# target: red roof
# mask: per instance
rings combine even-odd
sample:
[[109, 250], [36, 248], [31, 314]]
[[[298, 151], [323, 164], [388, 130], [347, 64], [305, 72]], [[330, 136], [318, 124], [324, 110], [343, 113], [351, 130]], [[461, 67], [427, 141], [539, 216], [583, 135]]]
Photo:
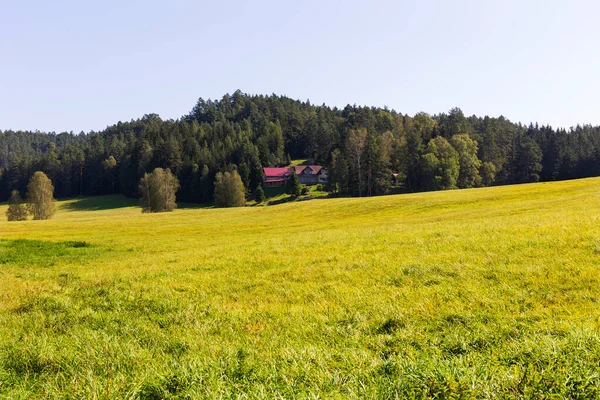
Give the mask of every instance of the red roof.
[[263, 168], [265, 176], [265, 177], [270, 178], [268, 177], [275, 178], [281, 178], [289, 176], [291, 173], [289, 168]]
[[295, 166], [295, 171], [298, 176], [300, 174], [308, 168], [310, 172], [311, 175], [317, 175], [323, 167], [322, 166], [312, 165], [303, 165], [299, 166]]

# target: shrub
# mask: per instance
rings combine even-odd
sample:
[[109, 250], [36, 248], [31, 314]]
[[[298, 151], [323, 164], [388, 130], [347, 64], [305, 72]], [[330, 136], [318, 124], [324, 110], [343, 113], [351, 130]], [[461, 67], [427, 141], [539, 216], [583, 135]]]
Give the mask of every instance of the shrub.
[[7, 217], [8, 221], [22, 221], [27, 219], [28, 214], [27, 207], [23, 204], [19, 191], [15, 190], [11, 192], [11, 196], [8, 202], [9, 206], [6, 212]]

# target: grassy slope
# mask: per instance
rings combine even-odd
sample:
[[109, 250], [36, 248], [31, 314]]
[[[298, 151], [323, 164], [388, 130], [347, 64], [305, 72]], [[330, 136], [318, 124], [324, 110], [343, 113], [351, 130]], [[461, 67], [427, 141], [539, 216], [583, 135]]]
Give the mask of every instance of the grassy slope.
[[269, 397], [351, 396], [404, 397], [451, 395], [486, 397], [539, 397], [541, 393], [599, 396], [600, 330], [600, 292], [600, 178], [564, 182], [360, 199], [320, 200], [241, 209], [181, 209], [169, 214], [142, 215], [136, 206], [118, 208], [119, 198], [62, 202], [54, 220], [0, 224], [0, 394], [15, 398], [35, 395], [86, 397], [234, 396]]

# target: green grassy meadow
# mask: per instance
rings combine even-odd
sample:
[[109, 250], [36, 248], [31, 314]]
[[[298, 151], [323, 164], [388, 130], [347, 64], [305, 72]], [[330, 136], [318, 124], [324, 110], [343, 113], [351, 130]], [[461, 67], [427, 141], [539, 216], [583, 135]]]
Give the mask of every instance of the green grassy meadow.
[[171, 213], [142, 214], [135, 202], [117, 196], [61, 201], [55, 218], [45, 221], [5, 222], [6, 205], [0, 206], [0, 398], [36, 398], [351, 398], [600, 398], [600, 178], [572, 181], [356, 199], [331, 199], [286, 203], [274, 206], [225, 209], [182, 207]]

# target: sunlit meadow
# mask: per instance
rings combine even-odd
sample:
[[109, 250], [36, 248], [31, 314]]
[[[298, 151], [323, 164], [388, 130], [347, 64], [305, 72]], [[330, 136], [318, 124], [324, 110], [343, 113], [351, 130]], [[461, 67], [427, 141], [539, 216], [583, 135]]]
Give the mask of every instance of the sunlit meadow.
[[61, 201], [52, 221], [5, 222], [6, 205], [0, 206], [0, 396], [8, 398], [336, 398], [357, 397], [384, 398], [483, 398], [600, 397], [600, 178], [573, 181], [356, 199], [328, 199], [232, 209], [181, 207], [172, 213], [142, 214], [136, 202], [120, 197], [100, 197]]

